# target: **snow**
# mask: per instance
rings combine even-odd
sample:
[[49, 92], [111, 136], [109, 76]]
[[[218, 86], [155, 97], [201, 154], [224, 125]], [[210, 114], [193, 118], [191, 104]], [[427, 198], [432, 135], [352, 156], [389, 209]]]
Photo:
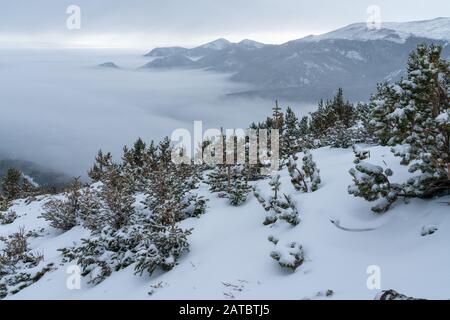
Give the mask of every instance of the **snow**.
[[449, 124], [450, 122], [450, 112], [446, 111], [448, 112], [442, 112], [437, 118], [436, 116], [436, 121], [441, 124]]
[[204, 48], [214, 50], [222, 50], [229, 46], [232, 43], [227, 40], [222, 38], [208, 43], [204, 45], [200, 46], [200, 48]]
[[[354, 166], [352, 150], [322, 148], [311, 152], [321, 172], [322, 184], [318, 191], [306, 194], [296, 191], [290, 182], [290, 177], [286, 169], [280, 173], [283, 193], [290, 194], [297, 204], [301, 222], [296, 228], [281, 220], [271, 226], [263, 226], [265, 211], [253, 196], [241, 207], [229, 207], [225, 200], [209, 194], [205, 185], [200, 188], [199, 194], [211, 198], [206, 214], [198, 218], [185, 220], [181, 224], [183, 228], [195, 228], [190, 238], [190, 252], [182, 257], [177, 266], [172, 271], [155, 273], [152, 277], [134, 275], [133, 265], [112, 275], [97, 286], [87, 285], [87, 279], [81, 279], [81, 290], [69, 290], [66, 285], [69, 264], [61, 264], [61, 254], [56, 250], [89, 236], [89, 232], [79, 226], [65, 233], [49, 227], [47, 222], [38, 218], [42, 211], [42, 206], [53, 197], [41, 197], [29, 204], [22, 200], [14, 202], [12, 209], [20, 216], [13, 224], [0, 226], [0, 235], [5, 236], [14, 232], [23, 226], [28, 230], [43, 230], [40, 237], [30, 239], [31, 248], [44, 254], [46, 263], [54, 262], [58, 269], [48, 273], [38, 282], [7, 299], [230, 299], [300, 299], [317, 296], [317, 292], [334, 291], [333, 295], [320, 295], [329, 299], [373, 299], [380, 290], [369, 290], [366, 284], [368, 266], [379, 265], [381, 272], [381, 290], [393, 289], [408, 296], [448, 300], [450, 283], [450, 252], [447, 247], [450, 240], [450, 220], [448, 202], [450, 198], [427, 200], [412, 199], [409, 204], [399, 200], [387, 214], [378, 215], [371, 212], [373, 204], [347, 194], [347, 187], [353, 181], [347, 171]], [[294, 271], [282, 268], [270, 255], [275, 245], [267, 240], [270, 234], [283, 244], [296, 242], [303, 248], [305, 261]], [[388, 148], [361, 146], [371, 152], [370, 162], [383, 168], [390, 167], [394, 170], [393, 182], [405, 180], [409, 175], [407, 168], [399, 165], [399, 158], [395, 158]], [[269, 193], [268, 180], [256, 183], [264, 192]], [[338, 221], [339, 226], [354, 230], [368, 230], [359, 232], [349, 232], [337, 227], [329, 220]], [[425, 227], [428, 232], [431, 226], [436, 229], [432, 235], [420, 236]]]
[[237, 43], [247, 48], [261, 49], [267, 45], [264, 44], [253, 40], [247, 39], [245, 39]]
[[347, 57], [350, 59], [362, 61], [365, 61], [365, 59], [359, 52], [351, 50], [351, 51], [346, 52], [345, 55]]
[[387, 40], [399, 43], [403, 43], [411, 36], [440, 40], [450, 40], [450, 18], [446, 17], [430, 20], [407, 22], [382, 22], [380, 29], [368, 29], [366, 23], [356, 23], [322, 35], [312, 36], [302, 39], [304, 41], [316, 41], [336, 39], [367, 41], [372, 40]]

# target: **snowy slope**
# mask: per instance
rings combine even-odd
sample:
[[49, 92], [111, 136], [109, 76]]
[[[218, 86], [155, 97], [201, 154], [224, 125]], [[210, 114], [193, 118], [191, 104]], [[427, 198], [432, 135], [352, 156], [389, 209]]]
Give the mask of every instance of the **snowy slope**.
[[375, 40], [387, 40], [399, 43], [404, 43], [408, 38], [413, 36], [438, 40], [450, 40], [450, 18], [444, 17], [429, 20], [406, 22], [385, 22], [381, 24], [381, 28], [368, 29], [366, 23], [356, 23], [336, 30], [331, 32], [316, 36], [312, 36], [299, 40], [302, 41], [316, 41], [336, 39], [366, 41]]
[[[400, 201], [385, 215], [375, 215], [370, 210], [371, 204], [347, 194], [347, 186], [352, 182], [348, 171], [353, 165], [353, 152], [349, 150], [323, 148], [312, 152], [321, 174], [323, 184], [317, 192], [305, 195], [294, 190], [286, 171], [281, 172], [283, 192], [292, 194], [298, 205], [301, 222], [296, 228], [280, 221], [272, 227], [262, 225], [266, 213], [252, 195], [245, 205], [237, 208], [228, 206], [224, 200], [208, 193], [204, 185], [200, 191], [211, 199], [207, 213], [198, 219], [190, 219], [183, 222], [181, 226], [195, 228], [190, 238], [191, 250], [172, 271], [143, 277], [133, 276], [133, 266], [116, 273], [95, 288], [83, 282], [81, 290], [70, 290], [66, 289], [67, 265], [60, 265], [60, 256], [56, 249], [72, 244], [90, 233], [79, 227], [65, 233], [49, 228], [46, 222], [37, 218], [42, 211], [42, 205], [48, 200], [44, 197], [28, 205], [18, 200], [13, 208], [20, 217], [12, 225], [0, 226], [0, 234], [4, 236], [24, 225], [27, 230], [44, 228], [43, 236], [30, 240], [33, 249], [44, 253], [46, 262], [57, 262], [58, 270], [48, 273], [38, 282], [8, 299], [229, 299], [291, 299], [318, 298], [317, 293], [331, 289], [336, 293], [329, 299], [373, 299], [378, 290], [369, 290], [366, 285], [368, 265], [378, 265], [381, 269], [381, 284], [383, 289], [394, 289], [407, 295], [426, 298], [450, 299], [450, 252], [447, 247], [450, 242], [450, 225], [449, 206], [441, 202], [450, 200], [445, 198], [430, 201], [414, 200], [407, 204]], [[283, 270], [269, 255], [274, 246], [266, 239], [270, 235], [276, 235], [282, 241], [297, 241], [303, 245], [307, 261], [294, 272]], [[385, 161], [394, 171], [394, 180], [404, 180], [408, 173], [392, 155], [388, 148], [372, 147], [370, 162], [383, 166]], [[375, 228], [373, 232], [349, 232], [336, 228], [329, 219], [339, 220], [341, 225], [350, 228]], [[439, 230], [430, 236], [421, 237], [422, 226], [436, 225]], [[267, 181], [260, 181], [259, 188], [268, 188]]]

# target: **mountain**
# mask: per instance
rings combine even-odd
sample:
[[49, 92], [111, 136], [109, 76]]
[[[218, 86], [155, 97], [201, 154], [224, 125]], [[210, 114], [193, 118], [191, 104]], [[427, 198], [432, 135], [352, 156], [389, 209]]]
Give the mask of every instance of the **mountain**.
[[104, 62], [106, 63], [102, 63], [98, 65], [97, 66], [97, 67], [107, 69], [120, 69], [119, 66], [118, 66], [113, 62]]
[[401, 43], [405, 43], [411, 37], [425, 38], [437, 40], [450, 40], [450, 18], [435, 18], [437, 19], [420, 21], [398, 23], [394, 22], [382, 23], [380, 28], [368, 28], [366, 23], [360, 23], [352, 24], [343, 28], [322, 35], [314, 36], [310, 36], [300, 40], [307, 41], [336, 40], [336, 39], [347, 40], [369, 41], [374, 40], [384, 40]]
[[143, 56], [148, 57], [162, 57], [179, 54], [186, 54], [189, 50], [185, 48], [179, 47], [168, 47], [164, 48], [156, 48]]
[[146, 68], [194, 68], [231, 73], [231, 80], [254, 85], [253, 91], [231, 93], [232, 95], [261, 96], [272, 99], [278, 98], [311, 101], [332, 96], [337, 87], [343, 87], [351, 100], [367, 100], [379, 82], [396, 80], [402, 75], [408, 55], [420, 43], [438, 43], [444, 47], [444, 57], [450, 57], [450, 18], [437, 18], [432, 20], [397, 23], [383, 23], [379, 29], [369, 29], [365, 23], [356, 23], [322, 35], [310, 36], [278, 45], [268, 45], [249, 40], [234, 43], [221, 39], [191, 49], [178, 47], [154, 49], [145, 56], [157, 58], [144, 66]]

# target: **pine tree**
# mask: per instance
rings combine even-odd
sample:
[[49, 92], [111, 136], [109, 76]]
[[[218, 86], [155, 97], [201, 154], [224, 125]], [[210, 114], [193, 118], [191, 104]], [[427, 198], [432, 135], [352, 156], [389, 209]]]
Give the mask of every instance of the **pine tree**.
[[394, 146], [393, 150], [394, 154], [402, 158], [401, 164], [408, 166], [411, 173], [418, 174], [410, 179], [405, 186], [407, 194], [411, 196], [426, 197], [441, 194], [449, 189], [448, 174], [448, 165], [450, 161], [449, 124], [448, 126], [450, 91], [450, 71], [449, 62], [441, 57], [442, 48], [439, 46], [422, 44], [418, 46], [416, 51], [412, 52], [408, 61], [407, 76], [394, 85], [381, 85], [378, 90], [372, 121], [381, 144], [388, 144]]
[[309, 191], [309, 187], [307, 182], [306, 180], [305, 173], [299, 169], [296, 160], [292, 156], [289, 160], [288, 165], [288, 171], [291, 178], [291, 182], [296, 190], [300, 191], [307, 192]]
[[22, 228], [17, 232], [5, 237], [0, 237], [0, 239], [3, 243], [0, 253], [0, 300], [10, 295], [13, 295], [30, 286], [41, 279], [46, 273], [55, 270], [53, 263], [44, 264], [44, 255], [32, 252], [29, 248], [27, 236], [24, 229]]
[[294, 156], [301, 151], [300, 143], [301, 135], [299, 126], [298, 119], [293, 110], [288, 106], [286, 113], [284, 124], [282, 139], [282, 157], [286, 159], [290, 157], [290, 156]]
[[105, 204], [101, 198], [101, 194], [98, 190], [91, 188], [86, 188], [81, 194], [79, 201], [79, 217], [83, 222], [83, 226], [88, 229], [92, 231], [98, 231], [105, 227], [109, 221], [105, 212]]
[[213, 171], [208, 174], [208, 178], [207, 183], [209, 184], [210, 188], [209, 190], [213, 193], [218, 193], [220, 198], [226, 197], [226, 194], [229, 188], [228, 183], [228, 179], [227, 168], [223, 165], [217, 165], [213, 170]]
[[309, 179], [310, 184], [309, 189], [312, 193], [313, 192], [317, 191], [321, 183], [320, 172], [320, 171], [317, 167], [316, 163], [313, 161], [313, 157], [309, 150], [306, 150], [303, 159], [303, 166], [302, 168], [306, 179]]
[[279, 240], [272, 236], [269, 237], [269, 241], [275, 244], [275, 249], [271, 252], [270, 256], [279, 263], [280, 267], [292, 269], [294, 271], [303, 264], [304, 260], [304, 254], [302, 246], [296, 242], [280, 243]]
[[148, 160], [147, 146], [140, 137], [134, 144], [134, 145], [130, 150], [126, 145], [123, 149], [122, 164], [121, 169], [124, 175], [126, 175], [130, 181], [134, 191], [143, 191], [145, 183], [145, 181], [148, 176], [147, 166]]
[[5, 197], [8, 201], [14, 200], [18, 198], [21, 194], [21, 189], [22, 173], [21, 171], [14, 168], [9, 168], [6, 172], [2, 182], [2, 190]]
[[300, 121], [299, 126], [300, 136], [305, 136], [309, 134], [310, 134], [309, 121], [309, 120], [308, 116], [303, 116], [301, 120]]
[[302, 169], [299, 169], [295, 158], [291, 157], [288, 164], [288, 171], [291, 177], [291, 182], [297, 191], [298, 190], [304, 192], [313, 192], [317, 191], [320, 185], [321, 181], [320, 175], [320, 171], [313, 160], [312, 154], [306, 149], [303, 159], [302, 158], [303, 164]]
[[72, 182], [68, 188], [68, 192], [66, 194], [66, 199], [62, 200], [52, 200], [44, 205], [44, 210], [45, 210], [42, 214], [42, 218], [49, 222], [52, 227], [66, 231], [70, 230], [78, 224], [80, 211], [80, 201], [79, 203], [81, 184], [78, 177], [72, 181]]
[[25, 198], [34, 196], [39, 190], [38, 189], [27, 177], [23, 177], [22, 182], [21, 192], [21, 196]]
[[274, 174], [271, 178], [269, 185], [273, 193], [274, 194], [267, 197], [262, 194], [256, 187], [253, 188], [253, 192], [255, 197], [262, 206], [268, 213], [264, 222], [264, 225], [269, 225], [274, 223], [280, 220], [284, 220], [290, 224], [294, 226], [298, 225], [300, 222], [298, 211], [295, 203], [292, 198], [288, 195], [284, 194], [280, 195], [281, 185], [280, 178], [280, 174]]
[[241, 166], [235, 166], [232, 170], [232, 178], [230, 188], [228, 192], [229, 203], [234, 206], [238, 206], [244, 203], [247, 199], [248, 194], [251, 190], [251, 188], [248, 184], [246, 179], [245, 174]]
[[275, 105], [273, 108], [272, 119], [271, 124], [268, 124], [268, 128], [277, 129], [280, 131], [280, 136], [282, 136], [283, 132], [282, 132], [284, 124], [284, 115], [282, 111], [281, 106], [280, 108], [277, 100], [275, 103]]
[[327, 132], [327, 139], [326, 137], [327, 144], [334, 148], [344, 148], [344, 149], [348, 148], [353, 144], [352, 137], [352, 133], [350, 129], [346, 127], [342, 121], [338, 120], [333, 127], [330, 128]]
[[106, 218], [109, 224], [113, 229], [117, 230], [128, 224], [129, 221], [134, 211], [134, 204], [135, 200], [133, 194], [133, 188], [130, 184], [129, 177], [123, 174], [117, 165], [112, 165], [105, 176], [105, 180], [101, 190], [101, 196], [104, 201], [106, 208]]
[[95, 159], [95, 162], [93, 166], [88, 173], [89, 177], [95, 182], [99, 181], [103, 178], [104, 174], [107, 170], [112, 164], [112, 157], [111, 153], [103, 154], [102, 150], [99, 150], [97, 155]]
[[399, 195], [403, 194], [403, 189], [401, 185], [392, 183], [389, 181], [389, 177], [393, 175], [392, 169], [383, 170], [380, 166], [376, 166], [366, 162], [358, 160], [356, 166], [349, 171], [353, 179], [354, 184], [348, 187], [348, 192], [356, 197], [361, 197], [370, 202], [377, 201], [376, 205], [371, 210], [377, 213], [383, 213], [387, 211], [394, 202], [398, 199]]

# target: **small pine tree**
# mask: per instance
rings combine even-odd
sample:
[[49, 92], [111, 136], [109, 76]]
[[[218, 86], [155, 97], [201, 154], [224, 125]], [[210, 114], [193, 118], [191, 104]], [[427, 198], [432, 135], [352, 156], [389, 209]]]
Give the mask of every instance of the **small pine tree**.
[[217, 165], [213, 170], [213, 171], [208, 174], [208, 178], [207, 182], [210, 187], [211, 188], [209, 190], [213, 193], [219, 193], [220, 198], [221, 197], [225, 197], [228, 190], [228, 182], [229, 180], [226, 166], [222, 165]]
[[54, 270], [53, 264], [43, 264], [44, 257], [42, 254], [31, 252], [28, 245], [28, 240], [24, 229], [21, 229], [17, 232], [12, 234], [5, 238], [0, 238], [0, 240], [4, 243], [0, 252], [0, 300], [10, 295], [13, 295], [28, 287], [38, 281], [48, 272]]
[[93, 166], [88, 173], [89, 177], [95, 182], [101, 181], [104, 175], [112, 164], [112, 157], [111, 153], [104, 154], [100, 149], [95, 159], [95, 162]]
[[69, 186], [67, 195], [65, 200], [52, 200], [45, 204], [43, 209], [45, 210], [42, 214], [42, 218], [49, 222], [52, 227], [66, 231], [70, 230], [78, 224], [78, 220], [80, 211], [80, 202], [79, 204], [81, 184], [78, 177]]
[[303, 164], [302, 169], [300, 170], [295, 159], [291, 157], [288, 163], [288, 171], [291, 177], [291, 182], [296, 190], [304, 192], [313, 192], [317, 191], [321, 183], [320, 172], [316, 164], [313, 160], [312, 154], [307, 149], [302, 160]]
[[284, 121], [284, 115], [281, 108], [278, 103], [278, 101], [276, 101], [274, 106], [272, 110], [273, 110], [272, 117], [270, 122], [271, 122], [268, 126], [268, 128], [277, 129], [280, 131], [280, 135], [281, 137], [283, 133]]
[[279, 174], [274, 174], [271, 179], [269, 183], [273, 193], [274, 194], [268, 197], [263, 196], [259, 190], [254, 186], [253, 191], [255, 197], [258, 201], [268, 213], [264, 222], [264, 225], [269, 225], [274, 223], [280, 220], [284, 220], [290, 224], [294, 226], [298, 225], [300, 221], [297, 208], [295, 203], [291, 197], [285, 194], [280, 195], [281, 183]]
[[21, 171], [14, 168], [9, 168], [6, 172], [2, 182], [2, 189], [3, 193], [5, 196], [6, 200], [10, 201], [13, 200], [17, 199], [21, 194], [21, 189], [22, 173]]
[[34, 196], [35, 195], [39, 192], [38, 188], [26, 177], [23, 177], [22, 182], [21, 192], [21, 196], [25, 198]]
[[289, 106], [286, 111], [285, 122], [284, 120], [283, 136], [281, 137], [282, 141], [281, 140], [282, 157], [286, 159], [291, 156], [295, 156], [297, 153], [301, 151], [300, 143], [301, 135], [299, 126], [298, 119], [293, 110]]
[[123, 174], [118, 167], [113, 165], [109, 170], [104, 179], [105, 179], [101, 192], [101, 196], [106, 206], [107, 219], [111, 227], [116, 230], [120, 229], [128, 223], [131, 216], [134, 211], [134, 207], [133, 205], [135, 201], [128, 177]]
[[241, 172], [235, 172], [232, 179], [230, 189], [228, 193], [229, 203], [233, 206], [238, 206], [244, 203], [247, 199], [248, 193], [250, 192], [251, 188], [248, 184]]
[[302, 246], [296, 242], [284, 243], [280, 243], [279, 240], [272, 236], [269, 237], [269, 241], [275, 244], [275, 249], [271, 252], [270, 256], [279, 263], [280, 267], [292, 269], [294, 271], [300, 266], [304, 263], [304, 255]]
[[377, 204], [371, 210], [377, 213], [383, 213], [387, 211], [403, 191], [401, 185], [396, 184], [389, 182], [389, 177], [393, 175], [392, 169], [383, 170], [380, 166], [376, 166], [363, 161], [357, 161], [356, 166], [349, 171], [353, 179], [354, 184], [348, 187], [348, 192], [356, 197], [361, 197], [370, 202], [377, 201]]
[[88, 229], [92, 231], [98, 231], [102, 229], [106, 225], [108, 220], [104, 215], [105, 211], [105, 205], [101, 198], [101, 194], [99, 191], [92, 188], [86, 188], [82, 193], [79, 199], [79, 203], [80, 209], [79, 216], [83, 222], [83, 226]]
[[313, 157], [309, 150], [306, 150], [303, 159], [303, 165], [302, 169], [305, 174], [305, 178], [309, 180], [310, 184], [309, 189], [312, 193], [313, 192], [317, 191], [321, 183], [320, 172], [320, 171], [317, 167], [316, 163], [313, 161]]

